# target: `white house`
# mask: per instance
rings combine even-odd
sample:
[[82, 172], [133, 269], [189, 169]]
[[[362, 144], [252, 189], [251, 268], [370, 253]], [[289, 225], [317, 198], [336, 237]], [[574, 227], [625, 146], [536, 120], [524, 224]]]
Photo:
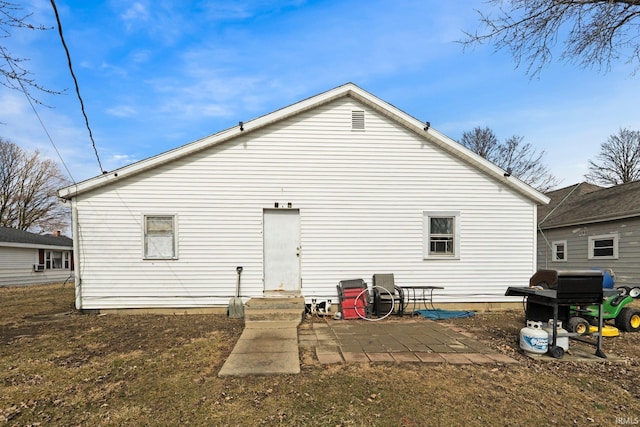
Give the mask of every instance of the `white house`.
[[436, 295], [439, 302], [508, 302], [504, 295], [507, 286], [525, 285], [536, 268], [536, 207], [549, 199], [434, 129], [353, 84], [349, 83], [224, 131], [164, 153], [60, 190], [59, 195], [72, 203], [77, 305], [79, 309], [223, 307], [235, 291], [238, 266], [243, 266], [240, 294], [243, 298], [290, 294], [312, 298], [337, 300], [336, 286], [341, 279], [363, 278], [370, 283], [373, 273], [394, 273], [397, 285], [438, 285], [446, 288]]
[[0, 227], [0, 286], [31, 285], [53, 283], [60, 283], [73, 278], [73, 259], [72, 254], [73, 244], [71, 239], [57, 232], [52, 235], [41, 235], [6, 227]]

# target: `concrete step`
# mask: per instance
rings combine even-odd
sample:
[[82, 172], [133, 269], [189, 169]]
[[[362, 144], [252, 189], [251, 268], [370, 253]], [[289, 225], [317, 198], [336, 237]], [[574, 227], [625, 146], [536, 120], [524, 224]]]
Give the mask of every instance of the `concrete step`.
[[304, 314], [305, 308], [304, 298], [300, 297], [293, 297], [289, 298], [252, 298], [245, 304], [244, 311], [245, 322], [278, 321], [294, 321], [301, 322]]

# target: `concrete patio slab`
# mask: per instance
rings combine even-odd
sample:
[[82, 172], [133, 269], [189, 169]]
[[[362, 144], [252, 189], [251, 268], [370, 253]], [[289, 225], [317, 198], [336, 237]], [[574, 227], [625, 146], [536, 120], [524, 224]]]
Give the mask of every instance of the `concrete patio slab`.
[[367, 355], [370, 361], [375, 363], [388, 362], [395, 362], [395, 360], [391, 354], [387, 353], [367, 353]]
[[[296, 321], [256, 321], [248, 322], [238, 342], [220, 372], [219, 376], [273, 375], [282, 374], [295, 374], [300, 372], [299, 346], [311, 350], [319, 365], [326, 365], [350, 363], [410, 363], [464, 365], [475, 364], [482, 365], [519, 363], [516, 359], [493, 350], [458, 328], [426, 319], [396, 318], [375, 322], [360, 320], [336, 320], [326, 317], [319, 320], [303, 322], [299, 327]], [[616, 362], [623, 359], [610, 355], [606, 360], [573, 346], [561, 361], [605, 361]], [[536, 360], [559, 361], [545, 355], [529, 355]]]
[[420, 362], [420, 360], [415, 353], [411, 352], [394, 352], [396, 353], [391, 353], [392, 356], [396, 362], [401, 363], [415, 363]]
[[[516, 361], [504, 355], [496, 355], [493, 359], [487, 356], [496, 352], [481, 343], [445, 325], [425, 319], [403, 318], [386, 319], [378, 322], [370, 322], [362, 320], [336, 320], [324, 318], [319, 321], [306, 322], [301, 325], [299, 344], [315, 347], [315, 352], [321, 364], [367, 362], [376, 363], [393, 362], [397, 363], [454, 364], [485, 364], [516, 363]], [[320, 336], [328, 341], [322, 342]]]
[[342, 355], [346, 363], [353, 363], [368, 362], [369, 360], [367, 356], [364, 352], [343, 352]]
[[469, 359], [469, 360], [475, 364], [491, 364], [495, 363], [495, 360], [491, 359], [491, 358], [484, 354], [476, 353], [465, 353], [464, 356]]
[[344, 361], [340, 353], [318, 353], [317, 355], [319, 363], [323, 365], [338, 364], [344, 363]]
[[472, 362], [465, 354], [459, 353], [443, 353], [441, 355], [447, 363], [457, 365], [463, 365], [472, 364]]
[[415, 352], [416, 356], [419, 358], [422, 363], [435, 364], [441, 364], [445, 363], [445, 360], [440, 354], [436, 353], [428, 352], [430, 353], [424, 352]]

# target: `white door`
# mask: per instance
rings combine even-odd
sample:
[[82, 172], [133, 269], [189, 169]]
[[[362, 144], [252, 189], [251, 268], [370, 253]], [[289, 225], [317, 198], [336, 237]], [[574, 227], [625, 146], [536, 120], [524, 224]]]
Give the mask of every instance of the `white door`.
[[300, 287], [300, 224], [299, 211], [294, 209], [265, 209], [263, 215], [264, 277], [264, 287], [266, 292], [273, 291], [299, 291]]

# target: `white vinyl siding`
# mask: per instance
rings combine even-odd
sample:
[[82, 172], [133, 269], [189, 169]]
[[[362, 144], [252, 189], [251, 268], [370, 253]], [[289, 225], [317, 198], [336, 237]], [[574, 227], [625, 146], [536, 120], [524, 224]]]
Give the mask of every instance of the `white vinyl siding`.
[[[63, 268], [55, 269], [44, 269], [37, 272], [35, 267], [39, 264], [38, 248], [0, 247], [0, 286], [27, 285], [33, 285], [51, 283], [61, 283], [68, 279], [72, 273], [68, 268], [64, 268], [64, 255], [62, 255], [63, 264]], [[65, 253], [70, 254], [70, 251], [55, 251], [61, 254]]]
[[[232, 140], [76, 197], [80, 235], [78, 256], [81, 267], [83, 308], [154, 307], [194, 307], [227, 304], [234, 293], [237, 265], [244, 267], [240, 292], [243, 297], [263, 296], [263, 268], [262, 215], [265, 208], [289, 206], [300, 211], [300, 261], [303, 296], [336, 299], [336, 284], [341, 280], [361, 277], [370, 283], [373, 273], [394, 272], [397, 285], [416, 284], [445, 286], [438, 301], [505, 301], [504, 292], [508, 286], [526, 285], [535, 268], [535, 203], [382, 115], [347, 96], [255, 131], [246, 131]], [[179, 216], [178, 260], [141, 260], [140, 253], [143, 215], [155, 212], [173, 212]], [[459, 262], [435, 259], [424, 262], [424, 212], [459, 212]], [[366, 112], [366, 132], [352, 132], [352, 110]]]

